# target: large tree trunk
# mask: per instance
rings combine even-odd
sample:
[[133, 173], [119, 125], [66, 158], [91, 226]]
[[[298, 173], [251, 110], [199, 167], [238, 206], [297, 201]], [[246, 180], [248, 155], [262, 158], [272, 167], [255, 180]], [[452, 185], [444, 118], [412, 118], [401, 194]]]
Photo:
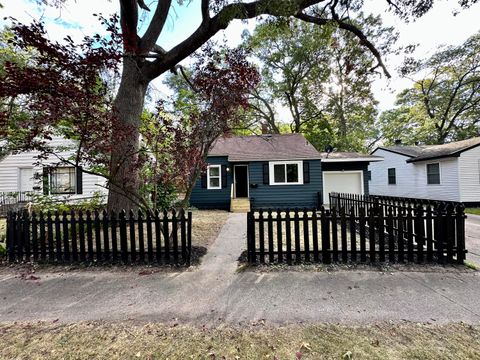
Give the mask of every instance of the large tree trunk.
[[139, 196], [139, 170], [137, 165], [139, 142], [139, 132], [140, 118], [143, 110], [145, 93], [148, 83], [142, 76], [138, 65], [134, 59], [125, 56], [124, 60], [122, 77], [119, 89], [114, 103], [114, 107], [117, 117], [117, 124], [115, 124], [112, 145], [112, 150], [110, 166], [110, 178], [108, 202], [108, 209], [115, 211], [137, 209], [140, 203]]

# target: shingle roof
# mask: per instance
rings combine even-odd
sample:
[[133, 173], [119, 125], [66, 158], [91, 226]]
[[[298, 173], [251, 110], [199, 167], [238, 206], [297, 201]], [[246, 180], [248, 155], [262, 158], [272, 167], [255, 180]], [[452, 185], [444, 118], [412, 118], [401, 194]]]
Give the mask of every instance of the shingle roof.
[[382, 149], [410, 157], [406, 162], [413, 162], [438, 158], [459, 156], [461, 152], [480, 145], [480, 137], [477, 137], [469, 139], [440, 145], [401, 146], [380, 147], [376, 149]]
[[234, 162], [245, 161], [282, 160], [320, 159], [322, 155], [300, 134], [270, 134], [266, 135], [223, 137], [216, 140], [211, 151], [209, 152], [209, 156], [228, 156], [229, 160]]
[[354, 152], [333, 152], [329, 153], [323, 152], [320, 153], [322, 162], [340, 162], [344, 161], [359, 162], [382, 161], [383, 157]]

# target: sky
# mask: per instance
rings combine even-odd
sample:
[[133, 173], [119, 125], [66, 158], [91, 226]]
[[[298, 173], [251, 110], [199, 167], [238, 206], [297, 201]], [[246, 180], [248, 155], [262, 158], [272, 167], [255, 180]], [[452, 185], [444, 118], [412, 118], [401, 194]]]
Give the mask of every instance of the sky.
[[[412, 23], [405, 23], [386, 10], [386, 0], [365, 0], [364, 13], [381, 14], [385, 26], [394, 26], [399, 33], [398, 45], [419, 44], [413, 56], [424, 57], [430, 55], [441, 45], [459, 45], [472, 35], [480, 30], [480, 2], [454, 16], [453, 11], [460, 9], [456, 0], [437, 0], [433, 9], [426, 15]], [[84, 35], [104, 32], [98, 21], [92, 14], [99, 13], [107, 15], [118, 11], [118, 2], [114, 0], [69, 0], [63, 9], [41, 8], [32, 0], [0, 0], [4, 7], [0, 12], [0, 19], [10, 16], [24, 23], [41, 18], [45, 21], [48, 34], [52, 40], [61, 40], [68, 34], [75, 40], [80, 40]], [[200, 25], [200, 0], [184, 1], [183, 7], [177, 4], [171, 9], [167, 23], [158, 44], [168, 50], [190, 35]], [[388, 80], [384, 77], [378, 77], [373, 84], [373, 91], [379, 103], [379, 110], [385, 110], [394, 106], [395, 94], [406, 88], [412, 83], [408, 80], [400, 78], [396, 73], [396, 69], [402, 62], [403, 58], [391, 56], [385, 59], [386, 64], [393, 77]], [[237, 46], [241, 41], [241, 36], [244, 31], [252, 32], [257, 21], [251, 20], [247, 22], [233, 21], [228, 28], [217, 35], [215, 39], [221, 41], [225, 40], [230, 46]], [[160, 78], [153, 82], [153, 97], [161, 98], [168, 95], [169, 91]], [[145, 2], [153, 9], [156, 1], [150, 0]], [[142, 24], [148, 23], [148, 15], [143, 15]], [[146, 25], [141, 25], [140, 32], [145, 31]], [[9, 21], [0, 20], [0, 25]]]

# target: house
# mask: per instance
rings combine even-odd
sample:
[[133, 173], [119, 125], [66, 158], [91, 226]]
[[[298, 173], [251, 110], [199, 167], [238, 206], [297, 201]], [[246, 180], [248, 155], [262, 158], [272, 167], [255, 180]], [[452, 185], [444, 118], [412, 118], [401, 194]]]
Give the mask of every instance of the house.
[[[59, 200], [68, 200], [73, 201], [92, 197], [96, 191], [106, 195], [107, 191], [105, 188], [106, 181], [103, 177], [89, 174], [83, 171], [81, 167], [77, 167], [66, 165], [59, 165], [59, 159], [53, 156], [40, 160], [37, 158], [40, 153], [32, 151], [6, 155], [0, 161], [0, 194], [3, 194], [3, 198], [8, 197], [14, 194], [16, 199], [20, 201], [29, 201], [29, 194], [39, 194], [50, 195]], [[67, 158], [74, 152], [73, 147], [69, 146], [69, 142], [61, 138], [54, 138], [49, 145], [57, 148], [62, 149], [61, 157]]]
[[284, 208], [289, 207], [316, 207], [322, 204], [328, 205], [328, 193], [334, 191], [368, 194], [368, 164], [372, 161], [383, 160], [380, 157], [353, 153], [320, 153], [300, 134], [292, 134], [276, 135], [267, 134], [263, 135], [224, 137], [217, 139], [207, 157], [207, 168], [195, 185], [191, 198], [191, 205], [200, 208], [230, 209], [232, 211], [246, 211], [251, 208], [274, 207]]
[[385, 160], [380, 163], [372, 163], [369, 167], [371, 174], [370, 190], [372, 194], [431, 199], [437, 200], [462, 202], [469, 205], [480, 205], [480, 136], [472, 139], [440, 145], [405, 146], [400, 143], [394, 146], [384, 147], [378, 147], [371, 154], [382, 156]]

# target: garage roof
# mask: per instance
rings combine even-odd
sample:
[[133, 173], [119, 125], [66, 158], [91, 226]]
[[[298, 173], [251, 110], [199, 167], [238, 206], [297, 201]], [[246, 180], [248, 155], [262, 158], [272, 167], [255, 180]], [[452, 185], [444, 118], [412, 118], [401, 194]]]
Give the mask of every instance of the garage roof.
[[352, 152], [334, 152], [328, 153], [324, 152], [320, 153], [322, 162], [371, 162], [382, 161], [384, 157]]

